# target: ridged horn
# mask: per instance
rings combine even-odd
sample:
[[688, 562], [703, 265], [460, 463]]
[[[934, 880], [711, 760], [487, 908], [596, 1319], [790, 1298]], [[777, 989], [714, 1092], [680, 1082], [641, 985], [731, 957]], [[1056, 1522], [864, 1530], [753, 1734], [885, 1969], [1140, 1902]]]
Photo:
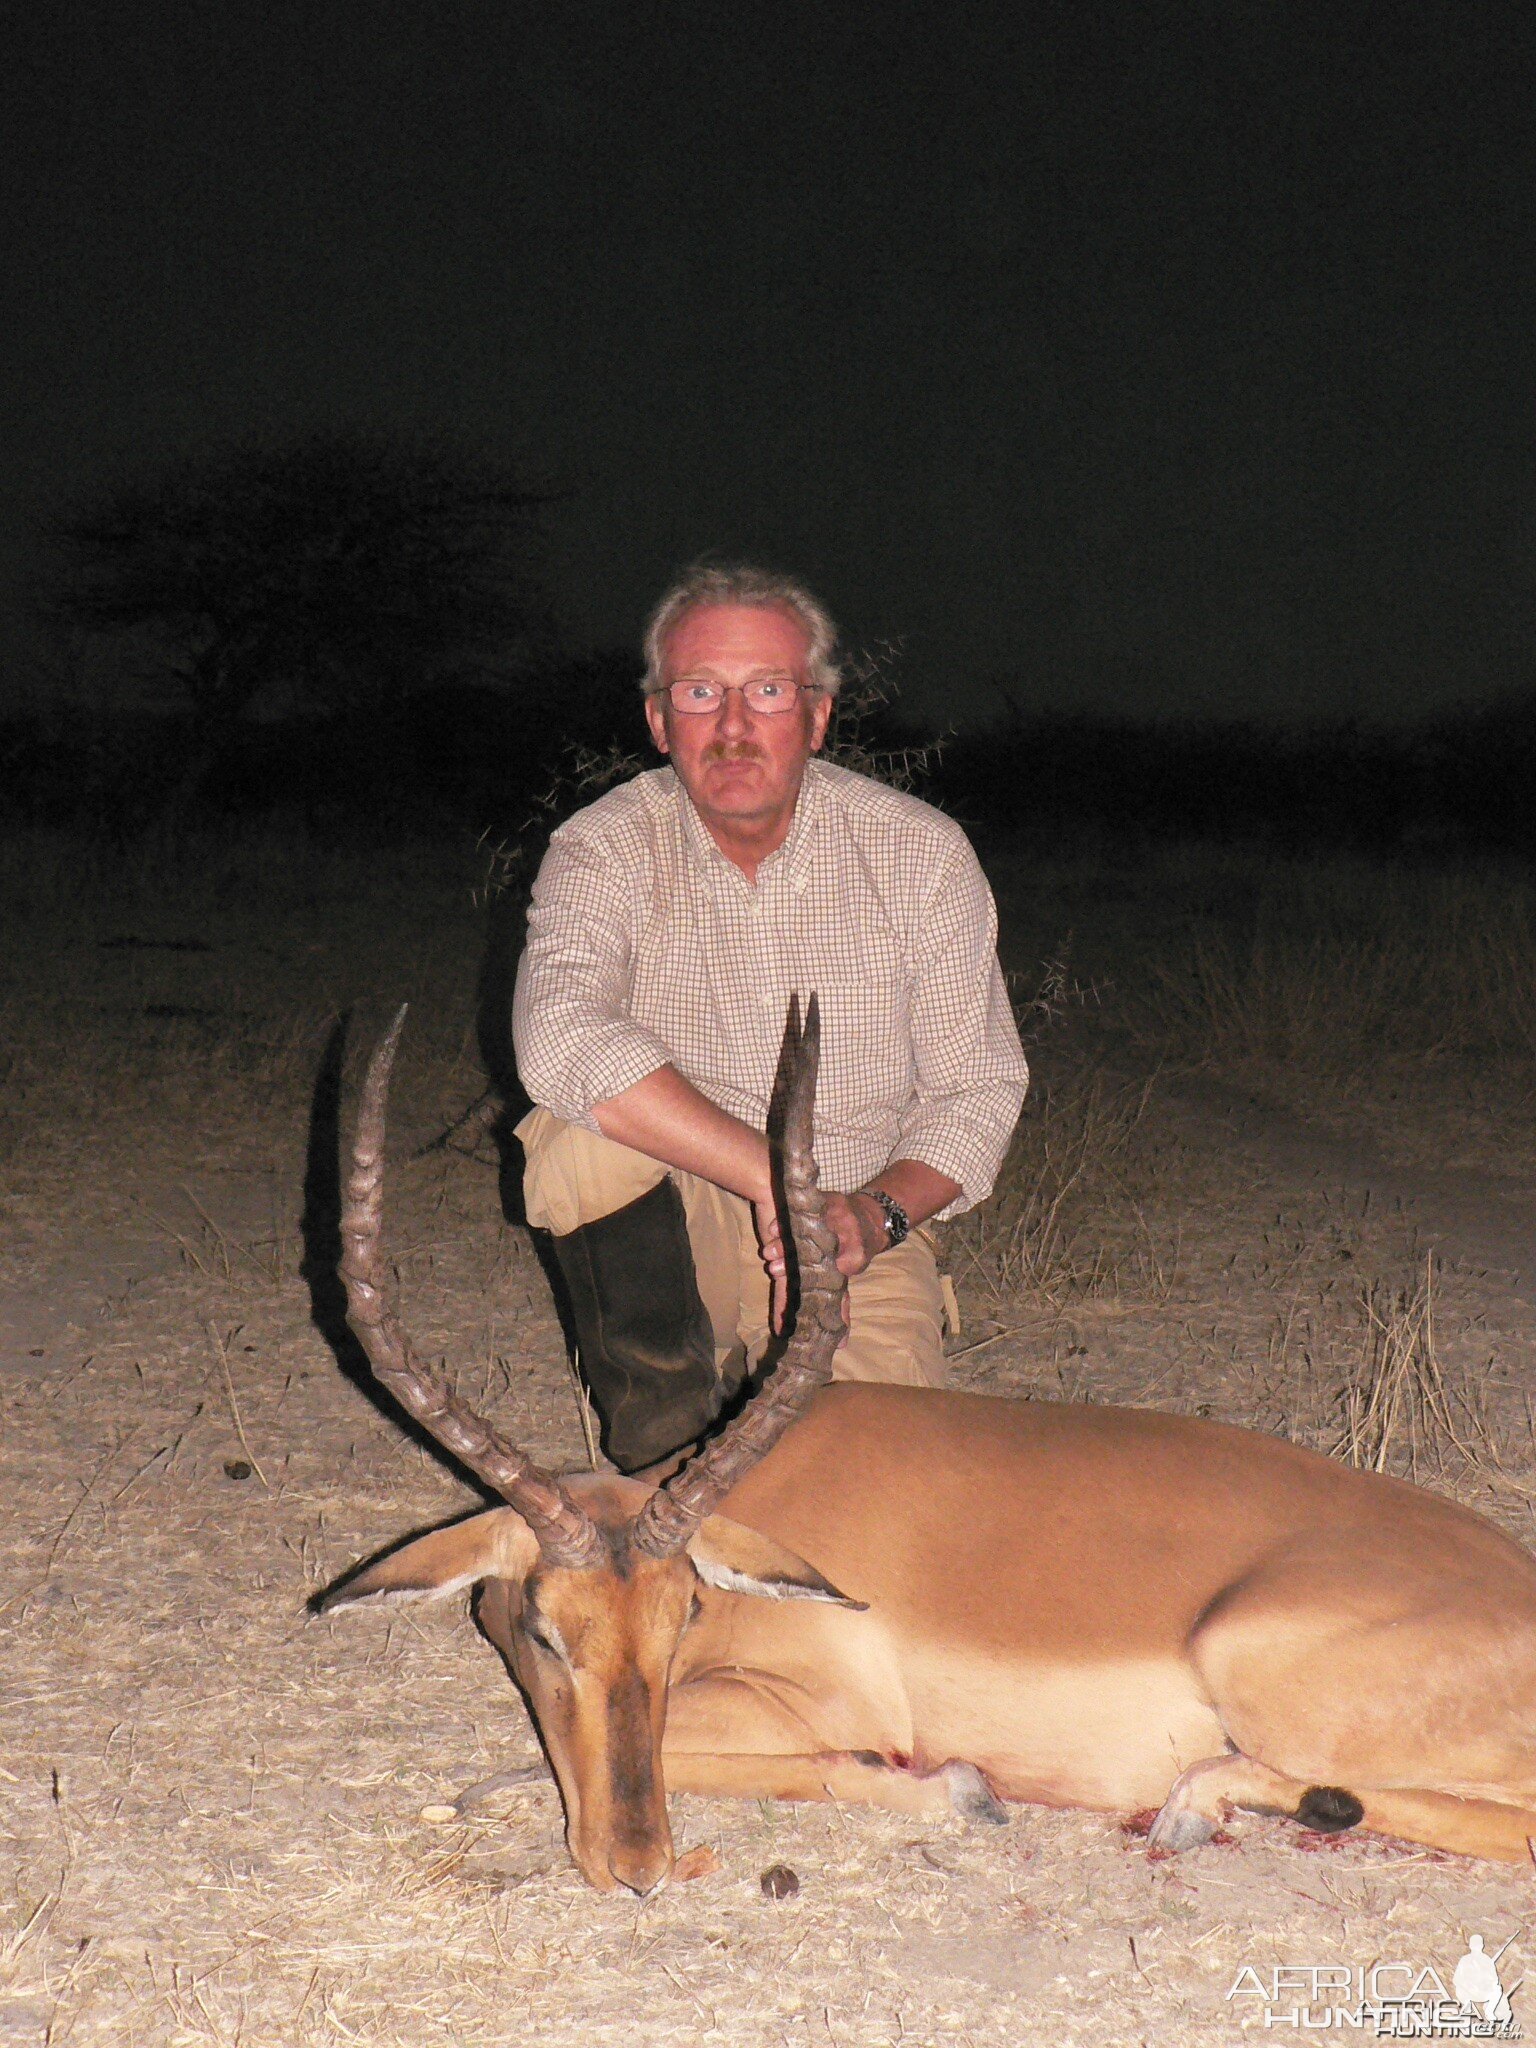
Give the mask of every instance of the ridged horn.
[[463, 1402], [415, 1356], [407, 1333], [383, 1291], [382, 1210], [387, 1095], [390, 1077], [406, 1013], [404, 1005], [371, 1056], [362, 1088], [341, 1225], [343, 1247], [340, 1270], [348, 1301], [348, 1323], [363, 1348], [375, 1377], [417, 1423], [469, 1470], [502, 1496], [528, 1522], [548, 1563], [573, 1568], [591, 1568], [603, 1562], [608, 1551], [594, 1524], [554, 1479]]
[[834, 1353], [844, 1333], [842, 1306], [847, 1284], [836, 1265], [837, 1239], [827, 1222], [813, 1150], [813, 1114], [819, 1059], [819, 1008], [815, 993], [810, 996], [802, 1031], [798, 993], [791, 997], [769, 1118], [799, 1277], [799, 1297], [793, 1333], [771, 1377], [730, 1425], [648, 1500], [637, 1518], [631, 1540], [635, 1547], [657, 1559], [677, 1554], [742, 1477], [768, 1453], [831, 1376]]

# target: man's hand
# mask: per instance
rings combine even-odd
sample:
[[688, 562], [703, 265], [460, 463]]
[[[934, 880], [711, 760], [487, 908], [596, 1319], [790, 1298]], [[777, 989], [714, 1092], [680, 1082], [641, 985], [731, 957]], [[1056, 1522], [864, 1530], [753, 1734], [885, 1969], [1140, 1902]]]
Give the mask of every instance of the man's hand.
[[[838, 1241], [837, 1268], [848, 1279], [863, 1271], [887, 1245], [888, 1235], [883, 1210], [870, 1196], [858, 1193], [850, 1195], [828, 1190], [825, 1195], [826, 1218]], [[787, 1281], [785, 1252], [777, 1213], [771, 1203], [756, 1203], [754, 1211], [764, 1263], [771, 1280], [771, 1327], [776, 1334], [782, 1329]], [[848, 1312], [845, 1296], [844, 1311], [845, 1322]]]
[[[770, 1323], [775, 1334], [782, 1329], [787, 1292], [786, 1263], [779, 1222], [771, 1193], [769, 1149], [765, 1135], [719, 1108], [671, 1066], [662, 1066], [619, 1095], [594, 1105], [593, 1115], [604, 1137], [711, 1182], [751, 1202], [766, 1269], [771, 1280]], [[879, 1203], [862, 1190], [847, 1194], [828, 1190], [825, 1194], [827, 1219], [837, 1238], [836, 1266], [847, 1279], [858, 1276], [889, 1243], [885, 1215]], [[921, 1161], [896, 1159], [880, 1170], [879, 1185], [902, 1207], [914, 1227], [940, 1211], [962, 1194], [961, 1185]]]
[[770, 1329], [776, 1335], [782, 1333], [787, 1297], [787, 1271], [786, 1256], [775, 1205], [771, 1196], [766, 1200], [754, 1201], [753, 1210], [763, 1263], [770, 1277]]
[[839, 1247], [836, 1263], [840, 1272], [850, 1278], [863, 1271], [877, 1255], [888, 1247], [889, 1237], [884, 1210], [870, 1195], [860, 1192], [849, 1195], [829, 1191], [826, 1197], [826, 1219], [837, 1235]]

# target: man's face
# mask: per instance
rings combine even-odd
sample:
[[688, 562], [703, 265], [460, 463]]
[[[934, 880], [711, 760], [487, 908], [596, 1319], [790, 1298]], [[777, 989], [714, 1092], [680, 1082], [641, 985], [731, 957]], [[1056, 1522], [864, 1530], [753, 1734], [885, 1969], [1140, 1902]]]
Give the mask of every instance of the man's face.
[[[667, 755], [706, 826], [720, 824], [726, 831], [788, 829], [808, 757], [821, 748], [832, 704], [826, 693], [798, 690], [792, 710], [766, 715], [749, 709], [739, 687], [728, 691], [718, 711], [705, 715], [677, 713], [664, 691], [647, 699], [646, 712], [655, 745]], [[806, 684], [809, 635], [799, 620], [778, 606], [704, 605], [685, 614], [667, 639], [663, 673], [668, 684], [693, 679], [738, 686], [770, 677]]]

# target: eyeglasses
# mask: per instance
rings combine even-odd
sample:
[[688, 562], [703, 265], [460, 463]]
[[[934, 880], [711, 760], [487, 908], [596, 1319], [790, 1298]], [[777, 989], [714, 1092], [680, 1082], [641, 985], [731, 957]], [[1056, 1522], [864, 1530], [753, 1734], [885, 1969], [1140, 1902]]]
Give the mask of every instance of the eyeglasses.
[[796, 682], [791, 676], [772, 676], [755, 679], [743, 685], [726, 685], [707, 678], [683, 678], [663, 688], [676, 712], [686, 715], [708, 715], [719, 711], [730, 691], [739, 690], [748, 708], [759, 715], [777, 715], [789, 712], [796, 706], [799, 692], [816, 690], [819, 685]]

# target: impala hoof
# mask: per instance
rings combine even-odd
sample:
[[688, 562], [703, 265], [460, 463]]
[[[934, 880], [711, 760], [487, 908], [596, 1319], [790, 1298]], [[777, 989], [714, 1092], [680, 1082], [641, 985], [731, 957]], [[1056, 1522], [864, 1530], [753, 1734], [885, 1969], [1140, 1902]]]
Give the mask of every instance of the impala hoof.
[[1189, 1806], [1178, 1805], [1171, 1800], [1163, 1806], [1153, 1823], [1147, 1837], [1149, 1851], [1180, 1855], [1209, 1841], [1216, 1831], [1216, 1823]]
[[953, 1812], [967, 1819], [997, 1825], [1007, 1825], [1009, 1817], [1006, 1808], [996, 1797], [982, 1772], [974, 1765], [961, 1761], [953, 1761], [942, 1768]]

